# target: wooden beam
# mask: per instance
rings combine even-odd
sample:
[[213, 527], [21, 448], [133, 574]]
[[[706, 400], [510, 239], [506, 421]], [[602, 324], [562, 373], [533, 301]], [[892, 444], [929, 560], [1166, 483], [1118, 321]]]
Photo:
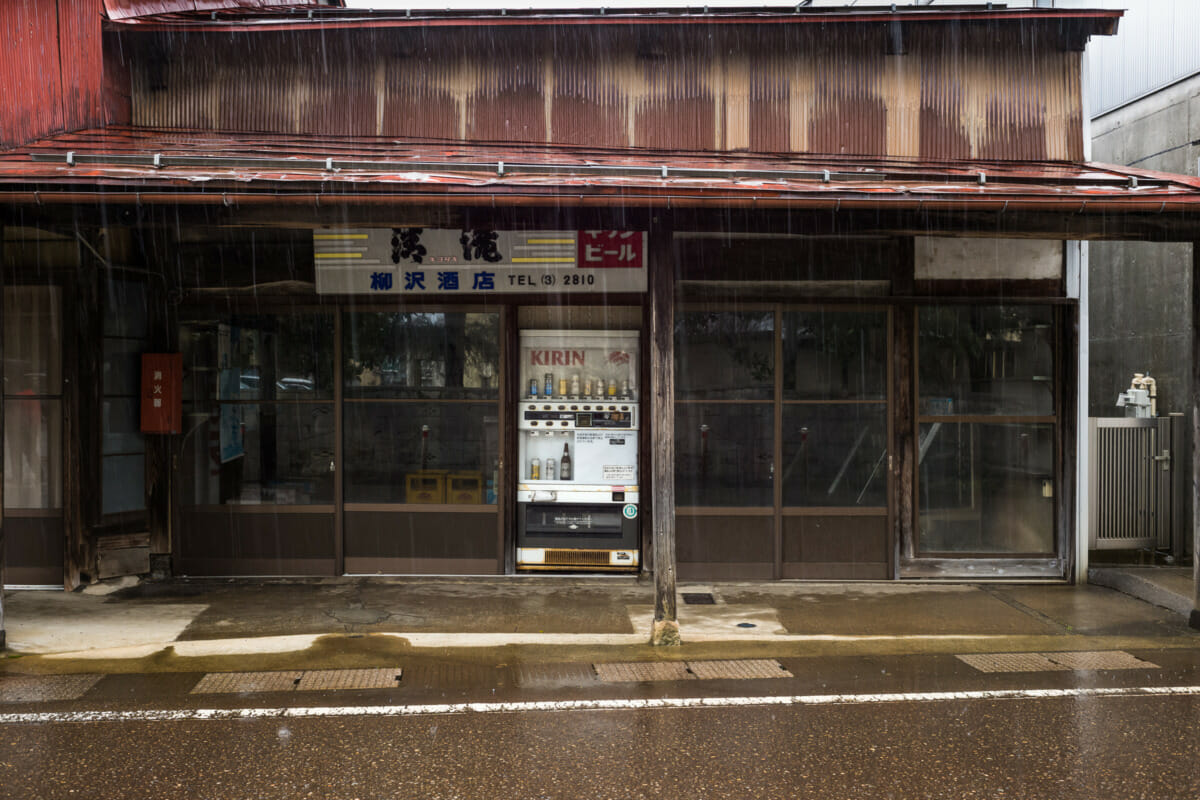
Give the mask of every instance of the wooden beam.
[[651, 223], [649, 249], [651, 320], [650, 364], [651, 368], [650, 399], [652, 446], [652, 544], [655, 581], [655, 608], [651, 644], [657, 646], [679, 645], [681, 641], [677, 613], [676, 580], [674, 454], [674, 354], [673, 350], [675, 269], [671, 226], [658, 217]]
[[1191, 310], [1192, 344], [1191, 406], [1192, 428], [1192, 525], [1193, 547], [1193, 608], [1189, 616], [1189, 623], [1192, 628], [1200, 629], [1200, 556], [1200, 497], [1200, 240], [1193, 243], [1193, 260]]

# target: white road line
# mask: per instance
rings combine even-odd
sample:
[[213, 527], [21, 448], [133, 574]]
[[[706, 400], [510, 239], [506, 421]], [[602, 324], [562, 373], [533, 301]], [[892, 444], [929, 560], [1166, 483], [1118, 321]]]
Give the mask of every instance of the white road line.
[[274, 718], [392, 717], [437, 715], [608, 710], [639, 710], [773, 706], [809, 706], [981, 700], [1159, 696], [1200, 696], [1200, 686], [1137, 687], [1038, 689], [1019, 689], [984, 691], [721, 697], [701, 697], [469, 703], [410, 705], [295, 707], [158, 710], [37, 712], [0, 714], [0, 724], [23, 724], [114, 722], [194, 721]]

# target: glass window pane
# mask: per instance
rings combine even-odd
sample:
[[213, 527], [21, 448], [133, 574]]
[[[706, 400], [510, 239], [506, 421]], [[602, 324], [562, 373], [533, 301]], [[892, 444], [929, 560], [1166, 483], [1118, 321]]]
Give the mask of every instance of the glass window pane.
[[348, 313], [345, 319], [344, 378], [347, 397], [367, 398], [481, 399], [498, 397], [499, 351], [499, 316], [493, 313], [368, 313]]
[[193, 416], [181, 463], [184, 474], [181, 489], [185, 504], [196, 505], [268, 503], [290, 505], [327, 504], [333, 502], [334, 412], [331, 404], [276, 403], [272, 404], [220, 404], [218, 413], [206, 418]]
[[59, 394], [61, 390], [61, 314], [60, 291], [57, 287], [40, 286], [36, 287], [17, 286], [4, 288], [4, 377], [5, 393], [9, 395], [28, 394]]
[[922, 308], [919, 312], [919, 367], [920, 413], [925, 416], [968, 415], [1028, 415], [1049, 416], [1054, 414], [1054, 309], [1047, 306], [940, 306]]
[[196, 403], [205, 398], [218, 397], [225, 400], [328, 399], [333, 398], [333, 316], [328, 314], [304, 313], [254, 316], [228, 316], [184, 322], [181, 326], [181, 350], [184, 355], [184, 402]]
[[139, 398], [134, 398], [104, 398], [103, 403], [103, 422], [102, 451], [103, 455], [144, 453], [144, 440], [140, 431]]
[[881, 404], [822, 405], [786, 405], [783, 412], [783, 462], [780, 475], [784, 506], [817, 506], [885, 507], [887, 483], [887, 430], [885, 406]]
[[142, 453], [131, 455], [107, 455], [103, 457], [102, 511], [106, 514], [145, 510], [145, 491], [144, 476], [145, 458]]
[[772, 399], [774, 389], [774, 314], [766, 311], [685, 311], [677, 314], [675, 327], [676, 395], [677, 399]]
[[920, 425], [919, 516], [919, 548], [922, 553], [961, 552], [984, 554], [1045, 554], [1054, 553], [1054, 424], [931, 423]]
[[141, 355], [145, 350], [144, 342], [125, 339], [105, 339], [103, 344], [104, 350], [103, 373], [103, 392], [107, 395], [138, 396], [140, 392], [141, 364]]
[[16, 400], [10, 399], [5, 401], [4, 482], [4, 503], [6, 509], [56, 509], [61, 507], [62, 471], [61, 400]]
[[835, 399], [884, 399], [886, 392], [887, 364], [887, 314], [881, 311], [861, 312], [796, 311], [784, 313], [782, 318], [784, 399], [828, 400]]
[[464, 504], [495, 502], [494, 482], [490, 493], [487, 486], [497, 478], [499, 421], [495, 403], [416, 403], [354, 402], [345, 404], [345, 458], [344, 495], [347, 502], [370, 503], [441, 502]]
[[109, 313], [104, 314], [103, 327], [103, 335], [109, 337], [118, 337], [136, 339], [144, 339], [148, 332], [148, 314], [145, 287], [139, 282], [109, 280], [103, 284], [106, 296], [104, 304]]
[[773, 432], [773, 405], [764, 403], [708, 405], [706, 404], [676, 404], [675, 437], [676, 459], [676, 505], [681, 506], [771, 506], [773, 502], [772, 466]]

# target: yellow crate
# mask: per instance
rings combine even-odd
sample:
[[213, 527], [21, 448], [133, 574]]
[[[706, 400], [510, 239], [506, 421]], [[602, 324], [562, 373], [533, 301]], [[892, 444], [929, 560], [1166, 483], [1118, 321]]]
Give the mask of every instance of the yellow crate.
[[445, 503], [446, 473], [442, 471], [425, 470], [413, 473], [406, 473], [405, 479], [406, 491], [406, 502], [417, 504], [440, 504]]
[[452, 504], [480, 504], [482, 500], [483, 479], [481, 472], [475, 471], [450, 473], [447, 478], [446, 502]]

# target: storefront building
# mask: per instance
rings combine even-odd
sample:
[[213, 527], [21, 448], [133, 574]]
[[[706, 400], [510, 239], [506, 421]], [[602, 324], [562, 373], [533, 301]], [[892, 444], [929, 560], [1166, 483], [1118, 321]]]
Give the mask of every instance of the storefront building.
[[8, 584], [73, 584], [135, 570], [186, 576], [496, 575], [559, 571], [649, 574], [669, 562], [681, 580], [1072, 579], [1077, 566], [1080, 293], [1088, 238], [1192, 239], [1200, 185], [1183, 178], [1085, 164], [1080, 74], [1083, 43], [1113, 30], [1120, 13], [1041, 10], [586, 15], [372, 15], [318, 7], [314, 19], [284, 11], [114, 18], [104, 24], [103, 81], [110, 123], [0, 152], [0, 203], [4, 209], [5, 517]]

